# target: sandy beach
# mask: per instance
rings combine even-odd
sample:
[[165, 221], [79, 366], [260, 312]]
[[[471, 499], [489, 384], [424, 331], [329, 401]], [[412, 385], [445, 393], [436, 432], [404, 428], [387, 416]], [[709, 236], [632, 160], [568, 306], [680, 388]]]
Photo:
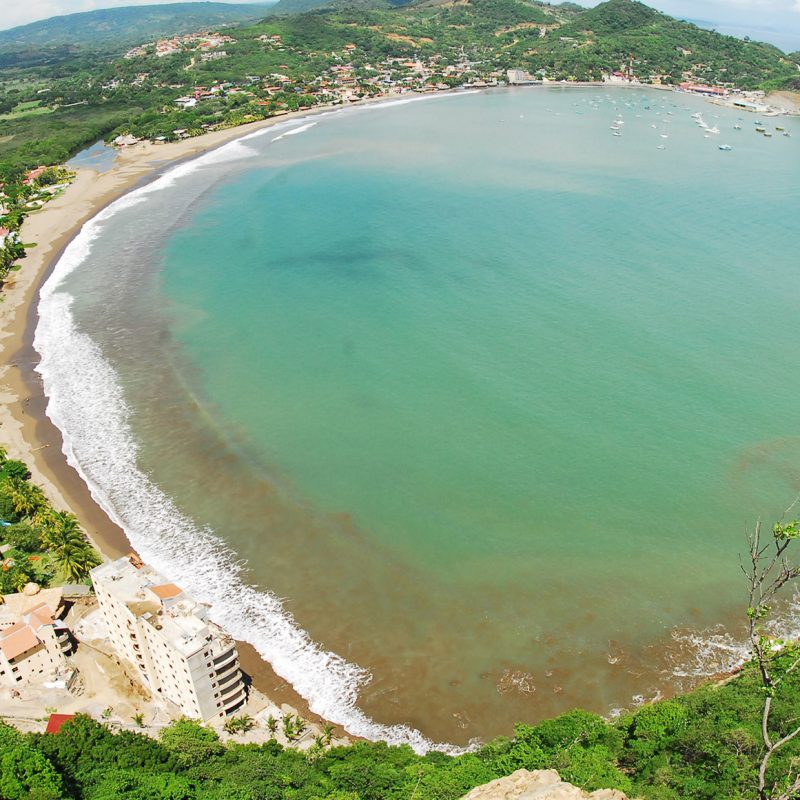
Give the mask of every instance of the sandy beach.
[[[29, 249], [19, 271], [11, 272], [0, 297], [0, 444], [6, 448], [10, 457], [24, 460], [30, 468], [33, 482], [39, 484], [56, 507], [74, 513], [98, 550], [107, 558], [115, 558], [133, 551], [124, 531], [113, 522], [93, 498], [87, 486], [63, 455], [61, 434], [46, 415], [46, 401], [39, 376], [34, 370], [39, 360], [32, 344], [36, 325], [39, 289], [64, 250], [85, 223], [112, 202], [134, 188], [148, 182], [179, 162], [195, 157], [255, 131], [313, 113], [306, 110], [173, 143], [158, 145], [142, 142], [124, 149], [118, 156], [115, 168], [102, 174], [86, 169], [77, 169], [77, 177], [63, 193], [26, 219], [21, 230], [22, 242], [37, 245]], [[278, 705], [288, 704], [309, 720], [319, 720], [292, 687], [276, 674], [248, 643], [238, 642], [240, 664], [257, 688]]]

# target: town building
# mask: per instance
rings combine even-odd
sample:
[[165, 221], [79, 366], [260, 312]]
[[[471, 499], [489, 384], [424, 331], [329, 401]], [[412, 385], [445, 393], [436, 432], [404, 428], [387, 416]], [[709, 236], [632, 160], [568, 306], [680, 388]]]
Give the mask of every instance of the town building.
[[71, 651], [72, 645], [68, 627], [58, 618], [62, 610], [60, 589], [46, 590], [40, 593], [37, 584], [29, 584], [24, 592], [4, 596], [0, 611], [0, 685], [10, 687], [41, 684], [63, 678], [67, 668], [66, 657]]
[[506, 75], [507, 81], [509, 85], [521, 85], [541, 83], [541, 81], [539, 81], [525, 71], [520, 69], [508, 69]]
[[125, 557], [98, 566], [91, 571], [94, 587], [108, 630], [111, 643], [119, 656], [134, 667], [141, 679], [153, 692], [178, 706], [187, 717], [210, 720], [224, 717], [241, 706], [247, 698], [234, 639], [208, 619], [208, 607], [193, 599], [151, 567], [143, 564], [134, 557]]
[[685, 81], [680, 83], [679, 88], [683, 91], [706, 96], [717, 97], [724, 97], [729, 93], [727, 89], [720, 87], [691, 83], [693, 82]]

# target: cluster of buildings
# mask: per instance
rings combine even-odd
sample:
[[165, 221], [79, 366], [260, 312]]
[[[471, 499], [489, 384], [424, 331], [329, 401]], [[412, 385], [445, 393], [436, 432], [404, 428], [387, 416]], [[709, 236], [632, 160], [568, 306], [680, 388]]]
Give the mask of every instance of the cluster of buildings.
[[129, 50], [124, 57], [130, 59], [151, 55], [162, 57], [188, 51], [200, 52], [202, 59], [224, 45], [236, 41], [230, 37], [217, 33], [196, 33], [160, 40], [142, 45]]
[[[247, 691], [239, 664], [236, 644], [232, 637], [209, 619], [208, 606], [198, 602], [151, 567], [130, 556], [104, 563], [92, 570], [91, 575], [106, 637], [105, 643], [129, 676], [147, 688], [154, 698], [166, 701], [183, 716], [208, 721], [222, 719], [246, 703]], [[75, 640], [64, 620], [67, 604], [61, 588], [42, 590], [30, 583], [21, 593], [4, 596], [0, 609], [0, 687], [15, 689], [30, 685], [48, 688], [69, 688], [76, 672], [69, 659], [75, 647]]]
[[[499, 71], [489, 73], [482, 79], [476, 77], [476, 65], [463, 58], [455, 64], [443, 63], [440, 55], [434, 55], [427, 59], [391, 57], [356, 68], [351, 60], [357, 45], [347, 44], [340, 51], [327, 54], [332, 64], [309, 82], [300, 82], [284, 73], [272, 73], [265, 77], [247, 76], [245, 85], [225, 83], [209, 87], [199, 86], [172, 101], [181, 109], [191, 109], [204, 101], [238, 94], [249, 95], [257, 105], [268, 105], [277, 94], [296, 93], [312, 98], [315, 104], [331, 103], [336, 104], [353, 102], [367, 96], [379, 97], [388, 94], [402, 94], [408, 92], [431, 92], [447, 90], [456, 85], [479, 88], [496, 85], [505, 79], [505, 74]], [[270, 46], [284, 49], [279, 35], [265, 36], [259, 37]]]

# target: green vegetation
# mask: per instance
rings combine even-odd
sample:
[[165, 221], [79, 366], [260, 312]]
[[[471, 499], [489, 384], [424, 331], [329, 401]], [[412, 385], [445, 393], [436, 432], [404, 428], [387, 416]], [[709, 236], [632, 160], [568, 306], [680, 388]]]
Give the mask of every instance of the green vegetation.
[[[473, 787], [520, 769], [556, 768], [565, 779], [586, 789], [617, 788], [646, 800], [750, 800], [757, 796], [758, 765], [762, 752], [760, 730], [763, 695], [756, 668], [749, 668], [726, 685], [705, 687], [689, 695], [647, 706], [610, 724], [595, 715], [576, 710], [536, 725], [517, 725], [513, 738], [495, 740], [475, 752], [453, 758], [439, 753], [417, 756], [408, 748], [360, 742], [350, 746], [325, 749], [323, 741], [306, 753], [281, 747], [274, 740], [262, 745], [222, 744], [213, 731], [185, 719], [164, 730], [158, 743], [132, 731], [113, 735], [100, 724], [82, 716], [64, 726], [59, 735], [24, 735], [0, 726], [0, 797], [85, 799], [198, 800], [402, 800], [457, 800]], [[800, 681], [790, 672], [776, 694], [782, 722], [800, 717]], [[780, 784], [800, 752], [800, 747], [792, 741], [770, 764], [769, 781]], [[788, 670], [794, 655], [786, 652], [772, 661], [777, 676]]]
[[87, 580], [89, 570], [100, 562], [98, 555], [88, 542], [75, 517], [71, 513], [55, 511], [40, 488], [29, 481], [30, 474], [26, 465], [22, 462], [7, 458], [4, 450], [0, 449], [0, 534], [0, 544], [8, 546], [0, 561], [0, 594], [18, 592], [29, 582], [33, 581], [44, 587], [56, 584], [81, 582]]
[[23, 244], [19, 238], [20, 227], [25, 217], [58, 194], [61, 188], [71, 180], [73, 174], [61, 167], [51, 167], [45, 170], [34, 180], [27, 183], [23, 181], [21, 171], [10, 167], [0, 167], [0, 229], [3, 233], [0, 237], [0, 290], [13, 269], [17, 269], [19, 260], [24, 259], [26, 247], [36, 246]]

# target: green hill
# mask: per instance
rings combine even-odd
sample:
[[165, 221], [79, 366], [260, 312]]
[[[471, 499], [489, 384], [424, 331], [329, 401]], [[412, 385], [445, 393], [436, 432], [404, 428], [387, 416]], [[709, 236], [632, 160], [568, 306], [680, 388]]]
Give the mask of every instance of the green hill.
[[266, 16], [265, 4], [231, 4], [219, 2], [188, 2], [162, 5], [135, 6], [98, 10], [55, 17], [6, 30], [0, 31], [0, 50], [51, 47], [55, 45], [68, 45], [74, 48], [89, 47], [104, 47], [140, 43], [156, 37], [180, 34], [204, 28], [250, 21]]

